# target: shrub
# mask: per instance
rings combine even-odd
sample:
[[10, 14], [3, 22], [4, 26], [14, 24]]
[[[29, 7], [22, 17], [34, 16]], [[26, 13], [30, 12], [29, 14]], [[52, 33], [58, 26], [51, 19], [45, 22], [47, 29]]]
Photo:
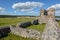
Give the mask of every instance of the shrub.
[[34, 26], [35, 25], [38, 25], [39, 23], [38, 24], [38, 20], [39, 19], [33, 21]]
[[10, 27], [0, 27], [0, 38], [5, 37], [3, 36], [7, 36], [10, 31]]
[[20, 23], [19, 27], [25, 28], [31, 25], [31, 22], [23, 22], [25, 23]]

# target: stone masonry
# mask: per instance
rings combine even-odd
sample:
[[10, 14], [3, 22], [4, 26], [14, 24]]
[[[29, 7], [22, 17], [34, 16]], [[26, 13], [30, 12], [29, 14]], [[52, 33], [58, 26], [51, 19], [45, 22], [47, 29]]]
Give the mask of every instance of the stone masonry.
[[54, 14], [55, 10], [54, 8], [50, 8], [49, 10], [41, 9], [40, 13], [40, 17], [38, 18], [39, 20], [39, 24], [46, 23], [48, 22], [49, 18], [50, 17], [55, 18], [55, 12]]
[[32, 38], [38, 40], [42, 37], [40, 37], [40, 32], [36, 30], [32, 29], [29, 29], [17, 27], [13, 26], [15, 27], [11, 26], [10, 27], [11, 33], [13, 33], [13, 34], [21, 36], [25, 38]]
[[42, 34], [42, 40], [60, 40], [60, 31], [59, 26], [56, 21], [51, 18], [50, 18], [46, 25], [46, 26]]
[[49, 11], [48, 9], [48, 14], [49, 14], [48, 18], [49, 18], [47, 22], [46, 26], [42, 34], [42, 40], [60, 40], [60, 29], [58, 23], [55, 21], [54, 12], [51, 8]]

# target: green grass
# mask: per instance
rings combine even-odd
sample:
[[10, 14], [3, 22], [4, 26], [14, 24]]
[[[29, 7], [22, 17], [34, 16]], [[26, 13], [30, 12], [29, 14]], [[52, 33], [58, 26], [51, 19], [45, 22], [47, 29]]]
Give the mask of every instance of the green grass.
[[44, 29], [46, 24], [42, 23], [44, 24], [34, 25], [32, 25], [27, 28], [32, 29], [39, 30], [37, 31], [43, 32]]
[[58, 21], [59, 27], [60, 25], [60, 21]]
[[0, 40], [36, 40], [31, 38], [26, 38], [22, 37], [9, 33], [7, 37], [1, 38]]
[[15, 25], [19, 22], [22, 22], [34, 20], [34, 18], [0, 18], [0, 26], [9, 25], [13, 25], [11, 24]]
[[[19, 22], [23, 22], [30, 21], [34, 20], [36, 18], [0, 18], [0, 26], [10, 25], [14, 24], [12, 25], [15, 25]], [[27, 38], [29, 39], [25, 38], [11, 34], [10, 32], [8, 35], [8, 36], [1, 39], [0, 40], [34, 40], [36, 39]], [[46, 24], [41, 24], [37, 25], [32, 25], [26, 28], [32, 29], [35, 29], [41, 32], [42, 33], [44, 29]], [[58, 23], [60, 26], [60, 21]]]
[[[31, 21], [35, 19], [36, 18], [0, 18], [0, 26], [10, 25], [14, 24], [12, 25], [16, 25], [18, 22], [22, 22]], [[29, 39], [21, 37], [13, 34], [9, 33], [7, 37], [1, 38], [0, 40], [34, 40], [36, 39], [27, 38]]]

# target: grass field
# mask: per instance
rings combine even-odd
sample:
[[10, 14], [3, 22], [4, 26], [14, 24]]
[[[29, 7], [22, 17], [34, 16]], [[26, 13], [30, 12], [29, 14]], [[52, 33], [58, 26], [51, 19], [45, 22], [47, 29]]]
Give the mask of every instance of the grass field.
[[34, 40], [36, 39], [28, 38], [29, 39], [26, 38], [15, 35], [14, 35], [10, 33], [9, 33], [7, 37], [1, 38], [0, 40]]
[[46, 24], [42, 23], [44, 24], [35, 25], [31, 25], [31, 26], [27, 28], [32, 29], [33, 29], [37, 30], [41, 32], [43, 32], [44, 29]]
[[34, 20], [36, 18], [0, 18], [0, 26], [9, 25], [13, 24], [14, 25], [18, 23], [19, 22], [24, 22]]
[[[0, 18], [0, 26], [9, 25], [13, 25], [11, 24], [15, 25], [19, 22], [32, 21], [36, 18]], [[34, 40], [36, 39], [27, 38], [29, 39], [21, 37], [14, 35], [10, 33], [9, 33], [7, 37], [1, 38], [0, 40]], [[46, 24], [41, 24], [39, 25], [32, 25], [26, 28], [32, 29], [35, 29], [41, 32], [44, 30]], [[58, 23], [60, 26], [60, 21]]]

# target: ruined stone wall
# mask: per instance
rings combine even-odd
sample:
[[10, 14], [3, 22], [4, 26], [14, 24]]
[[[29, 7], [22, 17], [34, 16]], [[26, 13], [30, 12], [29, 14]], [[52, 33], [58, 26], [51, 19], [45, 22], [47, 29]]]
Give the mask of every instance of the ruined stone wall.
[[60, 29], [58, 23], [52, 18], [50, 18], [47, 23], [45, 28], [42, 34], [42, 40], [60, 40]]
[[42, 23], [46, 23], [46, 15], [44, 15], [45, 10], [43, 9], [41, 9], [40, 13], [40, 17], [38, 18], [39, 20], [40, 25]]
[[[31, 22], [23, 22], [21, 23], [17, 23], [17, 25], [13, 25], [0, 27], [0, 39], [2, 37], [6, 37], [4, 36], [9, 35], [7, 34], [11, 32], [13, 34], [27, 38], [31, 38], [39, 40], [40, 38], [40, 32], [36, 30], [32, 29], [26, 29], [26, 25], [27, 26], [29, 27], [31, 24]], [[38, 20], [35, 20], [32, 22], [36, 23], [38, 23]], [[33, 24], [36, 25], [38, 24]], [[35, 22], [35, 21], [36, 21], [37, 22]], [[22, 26], [21, 27], [21, 25], [22, 25]]]
[[48, 11], [48, 18], [49, 18], [45, 28], [42, 34], [42, 36], [41, 40], [60, 40], [60, 29], [58, 24], [55, 20], [55, 16], [54, 13], [53, 15], [54, 11], [55, 10], [51, 9], [49, 10]]
[[53, 8], [51, 8], [47, 10], [43, 9], [41, 9], [40, 16], [38, 19], [39, 19], [39, 24], [46, 23], [47, 23], [50, 17], [55, 18], [55, 9]]
[[50, 17], [54, 19], [55, 19], [55, 9], [54, 8], [50, 8], [47, 12], [48, 12], [48, 18], [50, 18]]
[[17, 27], [10, 26], [11, 32], [13, 34], [24, 37], [25, 38], [31, 38], [39, 40], [41, 36], [40, 37], [40, 32], [36, 30], [32, 29], [29, 29]]

